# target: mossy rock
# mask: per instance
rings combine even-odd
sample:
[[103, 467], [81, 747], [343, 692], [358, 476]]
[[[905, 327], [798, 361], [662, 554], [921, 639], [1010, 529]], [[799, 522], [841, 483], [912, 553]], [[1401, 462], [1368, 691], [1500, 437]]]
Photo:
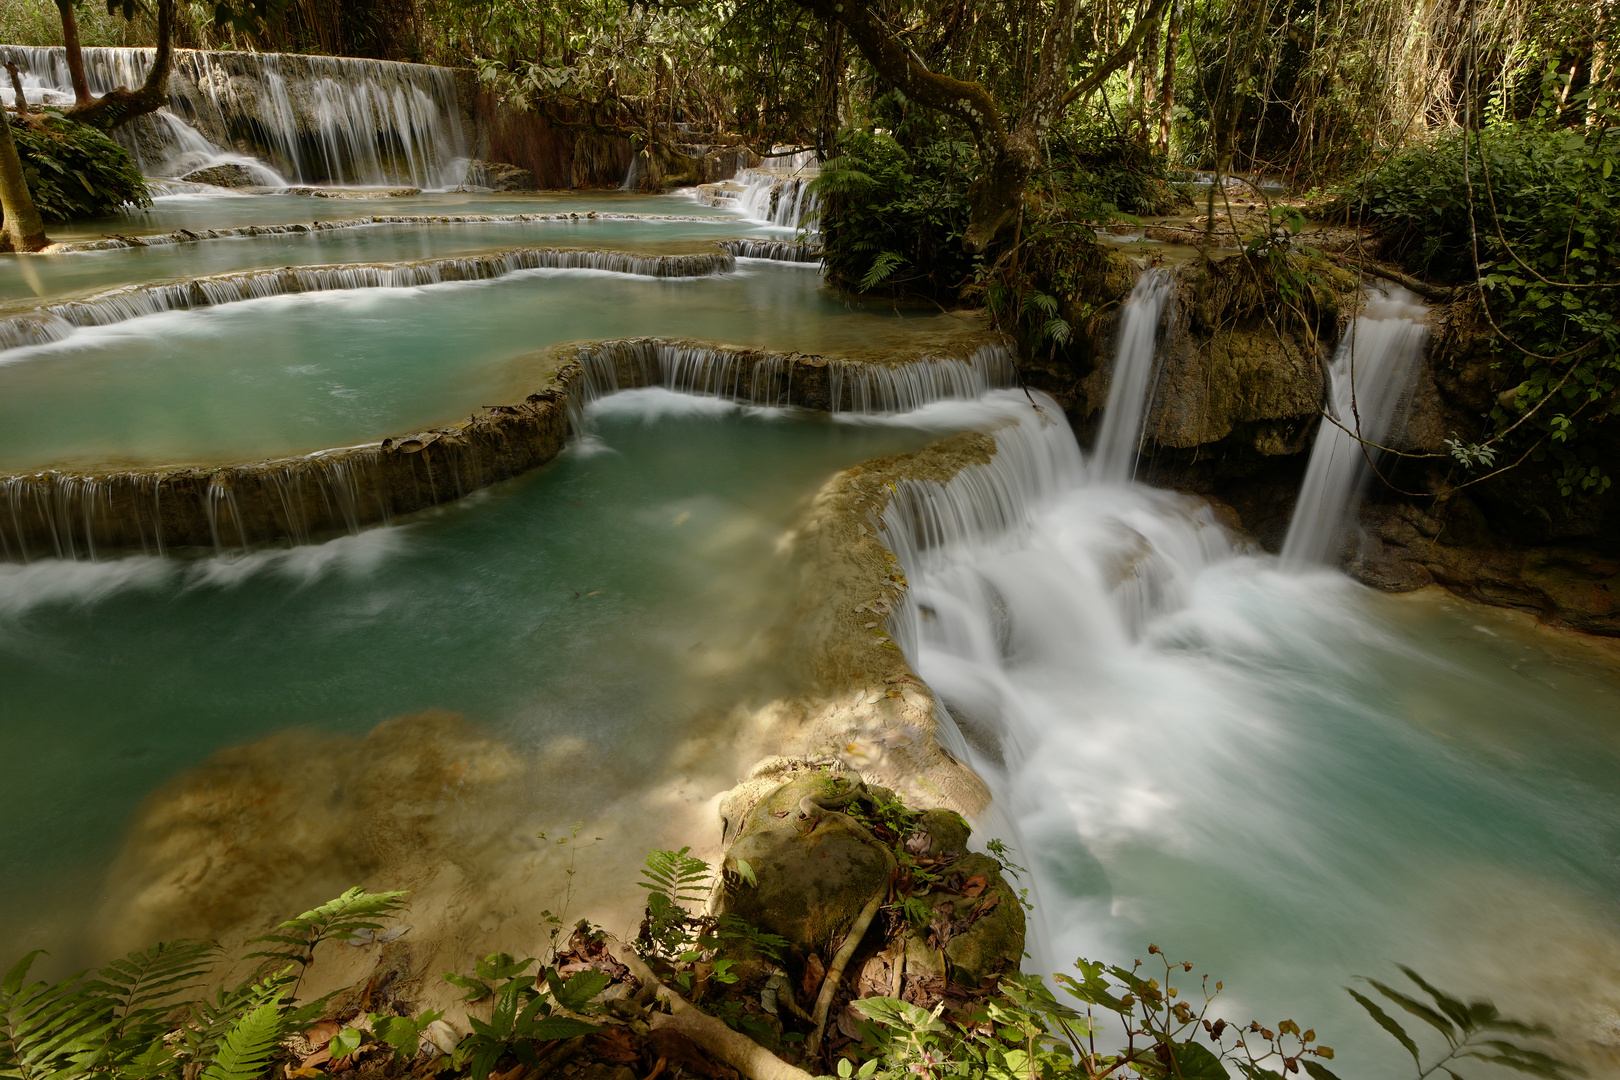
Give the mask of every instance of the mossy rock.
[[[837, 813], [800, 821], [800, 802], [807, 797], [825, 798], [841, 788], [832, 778], [811, 773], [791, 780], [762, 797], [743, 822], [726, 859], [727, 880], [734, 884], [721, 899], [721, 910], [738, 915], [759, 929], [785, 937], [796, 960], [836, 947], [871, 896], [888, 887], [890, 860], [883, 850]], [[751, 886], [736, 878], [737, 860], [747, 861], [757, 883]]]
[[[1018, 969], [1023, 956], [1026, 937], [1025, 913], [1017, 893], [1000, 873], [1000, 865], [988, 856], [972, 852], [949, 866], [947, 874], [967, 879], [982, 875], [988, 882], [983, 892], [975, 897], [937, 893], [924, 898], [937, 912], [931, 929], [912, 933], [907, 941], [907, 972], [947, 975], [950, 982], [976, 988], [986, 980]], [[940, 950], [929, 943], [929, 937], [943, 923], [954, 929], [945, 943], [942, 966]]]

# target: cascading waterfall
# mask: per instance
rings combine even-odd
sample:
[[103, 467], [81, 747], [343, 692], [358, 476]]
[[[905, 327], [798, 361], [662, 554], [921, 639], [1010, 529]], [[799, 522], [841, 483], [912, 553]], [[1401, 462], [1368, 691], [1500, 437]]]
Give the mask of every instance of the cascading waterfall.
[[1106, 405], [1090, 471], [1097, 482], [1122, 483], [1134, 478], [1143, 424], [1149, 404], [1149, 390], [1156, 367], [1159, 330], [1166, 303], [1175, 293], [1175, 279], [1167, 269], [1153, 268], [1141, 274], [1123, 308], [1113, 371]]
[[[407, 184], [423, 188], [454, 187], [464, 178], [468, 155], [454, 75], [450, 69], [414, 64], [324, 56], [177, 50], [169, 84], [169, 109], [120, 128], [118, 134], [148, 175], [172, 178], [217, 163], [243, 164], [264, 184]], [[63, 49], [0, 46], [0, 62], [11, 61], [22, 67], [25, 96], [42, 102], [71, 103], [71, 83]], [[116, 86], [139, 86], [152, 62], [154, 49], [88, 48], [82, 51], [91, 92], [102, 94]]]
[[75, 328], [107, 325], [165, 311], [185, 310], [281, 295], [340, 290], [410, 287], [461, 281], [487, 280], [524, 270], [545, 269], [585, 269], [657, 278], [685, 278], [727, 273], [735, 267], [735, 257], [727, 253], [683, 255], [641, 255], [625, 252], [531, 247], [481, 256], [378, 265], [329, 265], [229, 273], [165, 284], [128, 286], [82, 300], [46, 305], [31, 313], [0, 320], [0, 351], [65, 339]]
[[802, 264], [815, 264], [821, 262], [822, 250], [813, 244], [784, 241], [744, 238], [718, 241], [719, 246], [740, 258], [748, 258]]
[[[1086, 788], [1054, 786], [1049, 770], [1069, 767], [1081, 774], [1091, 734], [1074, 703], [1086, 702], [1105, 712], [1116, 707], [1111, 689], [1136, 662], [1131, 658], [1149, 621], [1183, 605], [1200, 573], [1233, 553], [1228, 541], [1203, 501], [1139, 485], [1095, 483], [1057, 403], [1044, 395], [1001, 392], [985, 399], [1003, 422], [993, 433], [998, 451], [988, 464], [967, 468], [946, 484], [915, 482], [900, 485], [880, 521], [884, 541], [896, 554], [912, 587], [889, 630], [943, 703], [972, 752], [973, 764], [991, 785], [1004, 828], [1015, 828], [1024, 851], [1073, 852]], [[1046, 917], [1031, 933], [1037, 972], [1058, 970], [1096, 942], [1076, 940], [1076, 925], [1066, 925], [1064, 888], [1036, 869], [1037, 910]]]
[[1337, 350], [1329, 369], [1332, 420], [1322, 420], [1282, 552], [1283, 565], [1298, 569], [1320, 566], [1335, 560], [1346, 524], [1353, 519], [1361, 495], [1381, 452], [1377, 448], [1390, 433], [1420, 363], [1427, 340], [1426, 310], [1418, 296], [1399, 287], [1386, 291], [1374, 291]]
[[816, 232], [814, 221], [820, 209], [820, 198], [810, 190], [815, 175], [789, 175], [762, 169], [744, 169], [733, 180], [744, 189], [740, 192], [715, 191], [710, 201], [715, 205], [733, 208], [746, 218], [781, 228]]
[[448, 428], [280, 461], [235, 466], [79, 475], [53, 471], [0, 478], [0, 561], [25, 562], [38, 558], [89, 559], [135, 551], [158, 554], [180, 546], [235, 550], [266, 543], [300, 544], [362, 529], [455, 498], [552, 460], [570, 428], [576, 436], [589, 432], [585, 404], [622, 389], [662, 386], [675, 391], [766, 406], [801, 406], [841, 413], [898, 413], [940, 400], [969, 400], [1015, 380], [1012, 356], [1003, 345], [982, 345], [963, 358], [939, 356], [891, 366], [656, 339], [627, 339], [580, 346], [554, 388]]
[[964, 358], [930, 356], [899, 364], [880, 364], [823, 357], [770, 353], [656, 339], [631, 339], [596, 343], [579, 348], [574, 357], [582, 369], [577, 393], [570, 398], [577, 405], [576, 426], [584, 429], [583, 405], [625, 388], [659, 386], [681, 393], [719, 397], [761, 407], [803, 406], [837, 413], [874, 414], [906, 412], [942, 400], [970, 400], [1017, 380], [1012, 354], [1002, 345], [983, 345]]

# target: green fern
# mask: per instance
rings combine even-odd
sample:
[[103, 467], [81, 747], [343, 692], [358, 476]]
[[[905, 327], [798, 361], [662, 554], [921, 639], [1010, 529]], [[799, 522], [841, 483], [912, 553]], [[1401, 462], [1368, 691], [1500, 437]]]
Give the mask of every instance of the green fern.
[[890, 277], [906, 260], [904, 256], [897, 252], [886, 250], [879, 253], [860, 281], [859, 286], [860, 291], [869, 291]]
[[[260, 979], [217, 990], [212, 1000], [205, 999], [191, 1003], [189, 1020], [182, 1029], [182, 1044], [179, 1050], [180, 1057], [189, 1062], [200, 1063], [212, 1060], [230, 1033], [243, 1017], [268, 1005], [281, 1009], [296, 979], [294, 965], [289, 965]], [[308, 1006], [296, 1012], [302, 1014], [310, 1010]]]
[[41, 952], [37, 950], [24, 956], [0, 982], [0, 1077], [4, 1080], [67, 1080], [88, 1074], [101, 1056], [107, 1038], [114, 1025], [109, 1004], [88, 991], [81, 973], [56, 983], [26, 982], [28, 971]]
[[144, 1029], [159, 1017], [185, 1001], [179, 996], [194, 988], [202, 976], [212, 969], [220, 950], [214, 942], [181, 940], [156, 945], [147, 950], [133, 952], [101, 969], [86, 988], [109, 1005], [116, 1024], [113, 1034], [116, 1039], [136, 1039], [143, 1045], [150, 1040]]
[[659, 850], [651, 852], [647, 858], [639, 885], [649, 890], [649, 895], [661, 895], [673, 904], [681, 905], [706, 900], [711, 876], [709, 864], [689, 855], [690, 847], [684, 847], [677, 852]]
[[263, 1075], [286, 1029], [286, 1020], [278, 1003], [266, 1002], [238, 1019], [222, 1041], [213, 1060], [202, 1072], [203, 1080], [254, 1080]]
[[673, 957], [682, 952], [692, 941], [691, 914], [686, 905], [703, 901], [708, 894], [712, 874], [707, 863], [688, 854], [690, 847], [683, 847], [679, 852], [656, 850], [649, 854], [639, 885], [648, 890], [648, 900], [640, 940], [642, 944], [662, 955]]
[[374, 930], [382, 928], [381, 920], [394, 915], [403, 904], [407, 892], [395, 891], [373, 894], [355, 886], [332, 900], [281, 924], [271, 933], [251, 940], [287, 947], [249, 953], [246, 957], [290, 961], [304, 967], [312, 963], [314, 950], [321, 942], [334, 938], [348, 937], [362, 930]]

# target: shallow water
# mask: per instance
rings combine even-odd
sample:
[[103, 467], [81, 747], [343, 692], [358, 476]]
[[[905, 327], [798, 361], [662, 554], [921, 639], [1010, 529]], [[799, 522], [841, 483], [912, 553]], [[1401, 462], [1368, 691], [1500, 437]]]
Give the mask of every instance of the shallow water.
[[130, 210], [111, 218], [53, 225], [48, 231], [54, 241], [96, 239], [108, 234], [139, 235], [189, 229], [193, 231], [253, 225], [284, 224], [391, 214], [488, 214], [584, 212], [591, 210], [636, 213], [712, 216], [718, 219], [740, 220], [731, 210], [708, 207], [680, 194], [659, 196], [617, 191], [551, 191], [526, 194], [500, 194], [449, 191], [394, 198], [342, 199], [287, 195], [178, 195], [155, 198], [151, 207]]
[[271, 297], [192, 311], [165, 313], [77, 331], [61, 342], [0, 352], [0, 469], [31, 469], [49, 465], [149, 464], [245, 460], [366, 442], [455, 421], [484, 405], [505, 403], [545, 387], [520, 358], [546, 346], [573, 340], [640, 335], [688, 336], [744, 346], [836, 353], [898, 343], [917, 330], [970, 327], [969, 323], [931, 311], [848, 304], [823, 287], [814, 267], [746, 260], [732, 273], [714, 277], [670, 280], [592, 271], [528, 270], [490, 281]]
[[790, 604], [790, 567], [776, 542], [832, 471], [874, 455], [916, 448], [935, 435], [901, 424], [844, 424], [822, 415], [756, 411], [655, 389], [615, 395], [594, 408], [597, 435], [537, 472], [405, 523], [316, 546], [186, 562], [139, 557], [99, 564], [48, 562], [0, 569], [0, 759], [31, 764], [9, 774], [0, 834], [0, 957], [46, 945], [82, 956], [84, 923], [109, 888], [102, 877], [135, 807], [156, 785], [220, 749], [293, 727], [359, 736], [387, 717], [433, 708], [461, 713], [523, 753], [535, 753], [562, 739], [583, 740], [578, 791], [553, 812], [552, 826], [592, 817], [603, 800], [665, 779], [662, 765], [673, 747], [743, 702], [783, 692], [784, 669], [768, 645]]
[[586, 219], [542, 222], [382, 224], [302, 234], [210, 239], [192, 243], [37, 256], [0, 262], [0, 300], [8, 312], [112, 287], [268, 267], [404, 261], [465, 256], [520, 247], [600, 248], [652, 252], [713, 251], [711, 241], [725, 237], [769, 235], [773, 230], [733, 218], [716, 218], [709, 222]]

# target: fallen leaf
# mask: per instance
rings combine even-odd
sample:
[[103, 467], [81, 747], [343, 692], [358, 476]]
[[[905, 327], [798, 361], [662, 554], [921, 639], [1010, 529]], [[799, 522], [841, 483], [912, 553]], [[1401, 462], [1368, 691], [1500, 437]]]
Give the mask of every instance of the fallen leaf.
[[980, 896], [988, 886], [988, 878], [983, 875], [973, 875], [964, 882], [961, 889], [961, 895], [971, 898]]

